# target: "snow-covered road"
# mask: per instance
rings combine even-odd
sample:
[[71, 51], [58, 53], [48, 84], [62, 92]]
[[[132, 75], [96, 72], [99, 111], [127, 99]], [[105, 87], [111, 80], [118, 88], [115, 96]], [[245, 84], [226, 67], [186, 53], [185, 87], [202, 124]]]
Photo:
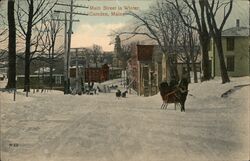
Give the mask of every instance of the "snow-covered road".
[[222, 85], [219, 80], [190, 85], [190, 94], [187, 99], [186, 106], [186, 112], [175, 111], [173, 105], [169, 105], [169, 110], [160, 110], [161, 100], [159, 95], [151, 97], [140, 97], [133, 95], [128, 95], [128, 98], [117, 100], [114, 93], [94, 95], [96, 96], [85, 95], [79, 96], [65, 95], [58, 91], [54, 91], [46, 93], [40, 93], [30, 94], [29, 99], [22, 94], [18, 94], [16, 103], [12, 101], [12, 95], [1, 91], [1, 161], [17, 161], [21, 160], [30, 161], [176, 161], [180, 160], [193, 161], [240, 161], [249, 160], [249, 86], [238, 89], [226, 98], [220, 98], [221, 94], [236, 85], [249, 83], [249, 77], [233, 79], [231, 83]]

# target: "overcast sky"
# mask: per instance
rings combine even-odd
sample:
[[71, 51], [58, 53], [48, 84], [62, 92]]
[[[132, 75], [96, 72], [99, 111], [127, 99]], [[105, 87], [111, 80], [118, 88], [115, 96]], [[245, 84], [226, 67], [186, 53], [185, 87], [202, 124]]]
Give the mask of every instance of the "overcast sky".
[[[83, 16], [79, 15], [74, 18], [80, 20], [80, 22], [75, 22], [73, 25], [73, 30], [74, 34], [72, 36], [72, 47], [88, 47], [94, 45], [92, 44], [97, 44], [102, 46], [104, 51], [112, 51], [114, 47], [108, 44], [112, 41], [108, 35], [113, 31], [111, 30], [116, 30], [125, 26], [128, 25], [132, 18], [129, 16]], [[74, 4], [81, 5], [92, 6], [92, 10], [90, 7], [89, 9], [79, 8], [75, 10], [77, 12], [93, 14], [98, 13], [100, 14], [105, 13], [111, 14], [111, 12], [121, 12], [125, 11], [125, 7], [131, 6], [134, 11], [139, 12], [148, 9], [149, 7], [156, 0], [76, 0]], [[236, 19], [240, 19], [241, 26], [249, 26], [249, 4], [248, 0], [235, 0], [232, 13], [231, 14], [224, 29], [235, 26]], [[69, 10], [69, 8], [64, 6], [65, 7], [59, 7], [55, 10]], [[70, 3], [70, 0], [59, 0], [63, 3]], [[2, 10], [6, 9], [5, 4], [1, 6]], [[112, 11], [108, 10], [104, 10], [104, 8], [107, 9], [107, 7], [111, 7]], [[122, 10], [118, 10], [118, 7], [122, 7]], [[218, 18], [222, 15], [219, 13]], [[63, 39], [60, 40], [63, 41]]]

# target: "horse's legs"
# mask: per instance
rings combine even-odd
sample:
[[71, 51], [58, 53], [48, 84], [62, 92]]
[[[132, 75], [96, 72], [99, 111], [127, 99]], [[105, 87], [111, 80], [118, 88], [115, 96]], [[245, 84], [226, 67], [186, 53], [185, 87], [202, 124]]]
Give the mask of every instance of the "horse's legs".
[[169, 103], [165, 103], [165, 107], [164, 105], [165, 108], [164, 108], [166, 111], [168, 104]]
[[161, 109], [165, 108], [164, 107], [164, 103], [165, 105], [164, 101], [161, 106]]
[[161, 106], [161, 109], [166, 109], [167, 105], [167, 103], [163, 102]]
[[182, 105], [179, 101], [178, 105], [180, 108], [181, 110], [182, 106]]
[[178, 107], [182, 105], [178, 102], [176, 103], [175, 104], [175, 111], [177, 108]]
[[181, 104], [181, 112], [185, 112], [185, 103], [183, 101]]

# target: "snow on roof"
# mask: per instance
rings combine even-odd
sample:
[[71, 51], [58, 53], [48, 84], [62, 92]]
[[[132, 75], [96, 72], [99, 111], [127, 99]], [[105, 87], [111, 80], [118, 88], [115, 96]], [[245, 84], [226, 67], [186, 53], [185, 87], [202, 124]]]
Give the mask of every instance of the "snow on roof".
[[223, 31], [222, 32], [222, 36], [225, 37], [242, 37], [249, 36], [249, 28], [247, 27], [234, 27], [227, 29]]
[[[39, 73], [49, 73], [50, 72], [50, 68], [48, 67], [42, 67], [40, 68], [33, 73], [37, 73], [35, 74]], [[54, 67], [53, 70], [54, 71], [55, 71]]]

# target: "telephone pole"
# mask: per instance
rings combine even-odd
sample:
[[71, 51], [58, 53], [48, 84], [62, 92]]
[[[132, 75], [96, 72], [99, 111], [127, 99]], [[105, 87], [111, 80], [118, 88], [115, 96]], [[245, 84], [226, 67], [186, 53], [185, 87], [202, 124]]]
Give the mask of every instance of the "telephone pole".
[[[64, 55], [64, 94], [69, 94], [70, 92], [70, 88], [69, 71], [69, 64], [70, 55], [71, 43], [71, 39], [73, 23], [75, 21], [79, 22], [79, 20], [73, 20], [73, 15], [88, 15], [88, 14], [76, 12], [73, 12], [73, 8], [87, 8], [89, 7], [78, 5], [74, 5], [74, 0], [71, 0], [71, 3], [69, 4], [60, 3], [56, 3], [56, 5], [65, 6], [70, 7], [70, 11], [63, 11], [55, 10], [54, 12], [60, 13], [64, 13], [65, 15], [65, 19], [63, 20], [58, 20], [61, 21], [65, 21], [65, 29], [64, 52], [65, 52]], [[69, 29], [67, 33], [67, 23], [69, 20]], [[67, 18], [67, 14], [70, 14], [70, 18], [68, 21]]]
[[79, 52], [83, 54], [84, 54], [84, 56], [81, 58], [83, 58], [82, 60], [87, 58], [85, 56], [84, 52], [86, 52], [86, 48], [81, 48], [81, 47], [79, 48], [70, 48], [74, 50], [75, 50], [75, 56], [76, 72], [76, 78], [75, 82], [76, 86], [76, 92], [78, 93], [82, 93], [82, 87], [86, 88], [85, 87], [85, 68], [84, 66], [79, 68], [79, 54], [78, 54]]

